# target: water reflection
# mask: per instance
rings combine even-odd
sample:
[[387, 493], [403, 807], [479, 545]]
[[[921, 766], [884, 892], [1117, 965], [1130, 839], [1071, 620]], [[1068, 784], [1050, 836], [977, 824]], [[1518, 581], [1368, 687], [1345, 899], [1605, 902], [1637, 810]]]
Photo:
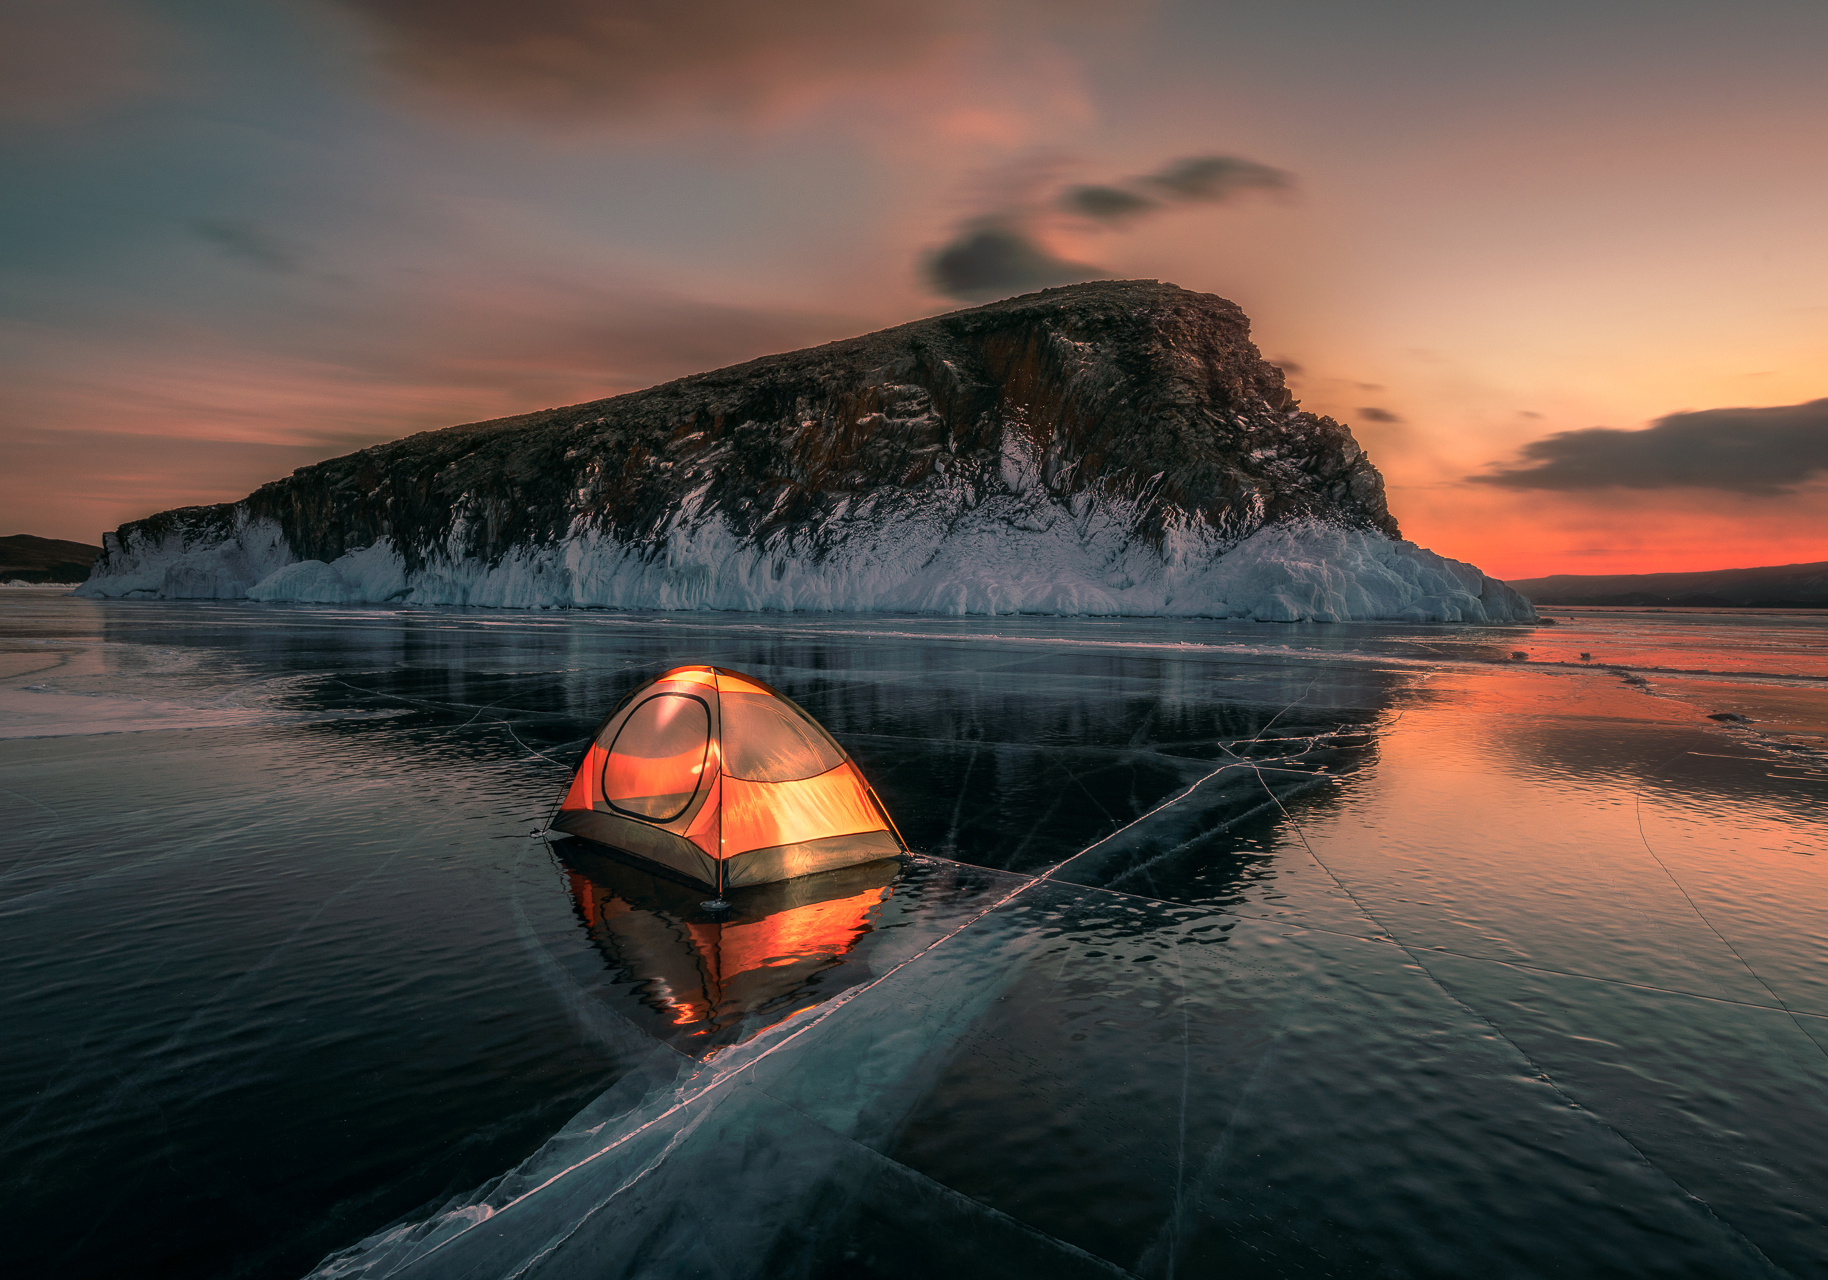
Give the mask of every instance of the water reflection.
[[879, 910], [890, 897], [903, 870], [900, 859], [886, 859], [780, 882], [727, 890], [730, 910], [711, 913], [701, 906], [707, 892], [582, 840], [569, 840], [556, 846], [576, 908], [593, 944], [632, 987], [650, 1032], [693, 1056], [745, 1037], [872, 975], [857, 945], [876, 928]]
[[1130, 891], [1213, 902], [1228, 897], [1222, 883], [1188, 887], [1161, 862], [1138, 881], [1140, 863], [1167, 851], [1203, 881], [1227, 880], [1234, 819], [1249, 810], [1251, 831], [1283, 821], [1261, 783], [1266, 777], [1286, 802], [1305, 779], [1281, 770], [1293, 752], [1300, 768], [1344, 775], [1374, 760], [1369, 734], [1397, 700], [1428, 696], [1408, 669], [1322, 661], [1345, 632], [1167, 620], [998, 620], [1006, 637], [972, 634], [991, 624], [930, 619], [854, 619], [762, 625], [738, 618], [259, 609], [237, 606], [101, 610], [110, 663], [157, 643], [212, 657], [169, 680], [192, 682], [305, 723], [304, 733], [450, 766], [486, 763], [527, 774], [530, 821], [544, 814], [603, 713], [648, 678], [688, 660], [750, 670], [815, 715], [859, 763], [913, 848], [980, 866], [1033, 874], [1102, 839], [1234, 757], [1255, 759], [1267, 772], [1227, 774], [1174, 814], [1172, 839], [1158, 822], [1147, 833], [1157, 848], [1108, 848], [1075, 870], [1075, 879], [1131, 876]]

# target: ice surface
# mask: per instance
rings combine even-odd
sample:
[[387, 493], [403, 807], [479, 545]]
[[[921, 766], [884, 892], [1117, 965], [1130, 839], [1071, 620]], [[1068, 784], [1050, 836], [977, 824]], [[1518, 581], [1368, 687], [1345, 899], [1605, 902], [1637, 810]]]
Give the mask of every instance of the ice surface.
[[[1825, 620], [1603, 619], [1541, 630], [1172, 620], [572, 613], [75, 599], [16, 592], [0, 615], [0, 685], [20, 698], [108, 698], [197, 711], [197, 727], [0, 742], [0, 1021], [18, 1034], [0, 1064], [10, 1259], [23, 1271], [84, 1280], [135, 1267], [188, 1275], [910, 1277], [1285, 1275], [1823, 1275], [1818, 1224], [1828, 1217], [1828, 900], [1821, 753], [1801, 749]], [[615, 934], [643, 909], [632, 895], [581, 915], [573, 864], [531, 839], [601, 711], [652, 673], [691, 658], [754, 671], [816, 714], [858, 760], [918, 849], [864, 916], [839, 911], [837, 944], [797, 924], [743, 962], [768, 976], [711, 1036], [692, 1038], [690, 992], [730, 977], [683, 970], [713, 920], [663, 903]], [[1636, 684], [1562, 658], [1561, 646], [1741, 672]], [[1748, 723], [1706, 718], [1736, 688]], [[210, 724], [203, 713], [238, 707], [263, 719]]]
[[260, 711], [243, 707], [208, 706], [146, 698], [61, 693], [48, 688], [27, 686], [23, 688], [0, 687], [0, 739], [78, 736], [109, 733], [213, 727], [260, 722], [271, 718]]

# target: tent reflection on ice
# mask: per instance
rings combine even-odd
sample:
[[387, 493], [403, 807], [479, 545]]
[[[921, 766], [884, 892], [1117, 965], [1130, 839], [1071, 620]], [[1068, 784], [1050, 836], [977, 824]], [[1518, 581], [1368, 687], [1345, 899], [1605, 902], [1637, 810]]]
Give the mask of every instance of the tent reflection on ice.
[[560, 858], [575, 905], [594, 945], [635, 987], [638, 1000], [650, 1013], [646, 1030], [694, 1057], [721, 1048], [872, 976], [868, 963], [851, 963], [847, 958], [871, 932], [903, 869], [898, 861], [883, 859], [737, 891], [727, 912], [706, 912], [701, 905], [702, 891], [586, 841], [570, 841]]
[[552, 824], [553, 831], [586, 838], [641, 858], [718, 890], [768, 883], [901, 854], [906, 848], [879, 799], [845, 751], [803, 710], [759, 680], [734, 671], [707, 666], [684, 666], [667, 672], [631, 694], [598, 729]]

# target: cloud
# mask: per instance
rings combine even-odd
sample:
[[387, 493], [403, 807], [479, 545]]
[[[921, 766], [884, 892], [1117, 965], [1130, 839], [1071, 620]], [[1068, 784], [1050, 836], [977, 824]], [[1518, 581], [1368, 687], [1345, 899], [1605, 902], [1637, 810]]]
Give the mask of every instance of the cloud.
[[1124, 188], [1104, 185], [1082, 185], [1068, 188], [1059, 198], [1061, 206], [1070, 212], [1102, 222], [1117, 224], [1160, 209], [1158, 201]]
[[295, 274], [302, 268], [301, 255], [297, 248], [251, 220], [226, 219], [201, 219], [191, 223], [191, 230], [199, 237], [230, 258], [267, 270], [282, 274]]
[[1177, 161], [1142, 181], [1174, 198], [1188, 202], [1219, 203], [1250, 190], [1288, 190], [1294, 187], [1293, 175], [1258, 162], [1227, 156], [1202, 156]]
[[1301, 377], [1305, 372], [1305, 366], [1294, 359], [1278, 359], [1271, 361], [1289, 377]]
[[1401, 416], [1380, 407], [1371, 406], [1356, 409], [1358, 416], [1369, 422], [1392, 424], [1401, 423], [1405, 421]]
[[1523, 446], [1517, 463], [1497, 466], [1485, 474], [1466, 477], [1471, 482], [1521, 490], [1577, 491], [1605, 488], [1647, 489], [1702, 488], [1751, 495], [1774, 495], [1795, 489], [1816, 472], [1828, 472], [1828, 398], [1800, 404], [1752, 408], [1725, 408], [1669, 414], [1642, 430], [1596, 428], [1559, 432]]
[[855, 88], [878, 93], [906, 88], [907, 78], [985, 42], [1000, 27], [1031, 44], [1050, 19], [1108, 21], [1089, 0], [729, 0], [658, 3], [646, 0], [320, 0], [360, 16], [379, 37], [381, 57], [405, 82], [449, 100], [491, 112], [552, 123], [602, 121], [682, 111], [741, 117], [779, 115]]
[[1121, 224], [1165, 210], [1164, 201], [1211, 204], [1223, 203], [1251, 190], [1290, 191], [1295, 186], [1293, 175], [1257, 162], [1226, 156], [1196, 156], [1175, 160], [1158, 172], [1123, 185], [1083, 185], [1066, 188], [1058, 198], [1058, 204], [1068, 212], [1107, 224]]
[[1031, 232], [1015, 220], [988, 218], [966, 226], [951, 243], [930, 256], [927, 272], [935, 288], [944, 295], [965, 300], [981, 301], [1051, 286], [1107, 277], [1109, 273], [1099, 268], [1058, 257], [1036, 241]]
[[1106, 277], [1111, 273], [1099, 267], [1062, 258], [1046, 247], [1046, 228], [1063, 213], [1110, 228], [1124, 228], [1168, 210], [1171, 202], [1220, 203], [1250, 189], [1285, 189], [1293, 186], [1292, 175], [1256, 162], [1221, 156], [1197, 156], [1175, 161], [1155, 174], [1126, 184], [1074, 184], [1045, 195], [1061, 162], [1056, 156], [1022, 164], [998, 176], [1008, 192], [987, 202], [992, 208], [964, 222], [947, 245], [926, 257], [926, 277], [939, 293], [962, 300], [983, 301], [1027, 290]]

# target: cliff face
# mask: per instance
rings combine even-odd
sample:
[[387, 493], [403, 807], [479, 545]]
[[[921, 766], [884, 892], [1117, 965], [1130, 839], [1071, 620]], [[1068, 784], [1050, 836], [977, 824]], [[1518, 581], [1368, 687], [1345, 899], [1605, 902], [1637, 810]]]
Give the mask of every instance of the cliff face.
[[85, 594], [528, 605], [1252, 614], [1265, 617], [1422, 616], [1474, 620], [1529, 616], [1529, 605], [1474, 570], [1400, 543], [1379, 476], [1343, 425], [1298, 410], [1277, 369], [1259, 358], [1243, 314], [1228, 301], [1152, 282], [1102, 282], [1055, 289], [581, 405], [422, 434], [302, 469], [236, 503], [166, 512], [112, 533]]

